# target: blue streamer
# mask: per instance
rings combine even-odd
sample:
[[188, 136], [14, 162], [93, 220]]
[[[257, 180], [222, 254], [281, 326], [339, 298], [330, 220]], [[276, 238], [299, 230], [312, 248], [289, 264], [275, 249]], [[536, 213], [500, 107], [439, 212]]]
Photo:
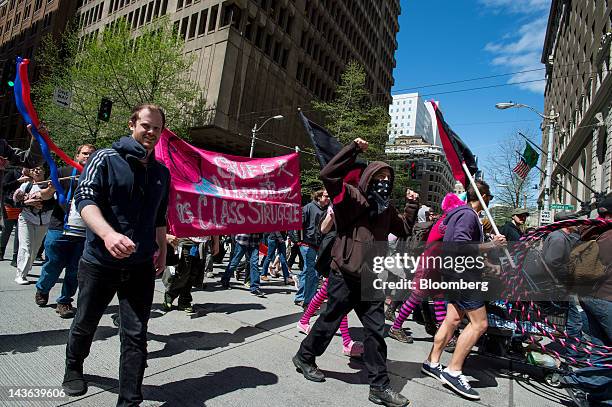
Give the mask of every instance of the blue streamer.
[[58, 200], [61, 205], [65, 205], [66, 201], [65, 193], [59, 181], [57, 166], [51, 155], [48, 145], [38, 131], [27, 111], [23, 101], [23, 87], [19, 71], [19, 66], [22, 62], [22, 58], [18, 56], [15, 83], [14, 88], [15, 102], [18, 110], [27, 124], [31, 125], [31, 131], [41, 147], [42, 154], [50, 169], [50, 175], [51, 181], [57, 192]]

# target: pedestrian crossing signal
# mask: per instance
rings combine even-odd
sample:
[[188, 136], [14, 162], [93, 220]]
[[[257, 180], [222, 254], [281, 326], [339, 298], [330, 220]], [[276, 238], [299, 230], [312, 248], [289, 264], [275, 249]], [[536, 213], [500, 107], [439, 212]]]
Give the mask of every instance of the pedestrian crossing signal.
[[102, 98], [99, 109], [98, 114], [98, 120], [108, 122], [110, 119], [113, 102], [110, 99], [106, 98]]

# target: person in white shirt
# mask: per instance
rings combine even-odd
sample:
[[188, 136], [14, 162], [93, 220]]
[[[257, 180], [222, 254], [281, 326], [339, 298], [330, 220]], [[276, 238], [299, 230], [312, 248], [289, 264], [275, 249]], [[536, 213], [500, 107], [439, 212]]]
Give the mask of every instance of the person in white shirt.
[[53, 196], [54, 188], [50, 185], [44, 186], [40, 184], [44, 177], [44, 170], [40, 167], [36, 167], [28, 171], [24, 169], [24, 175], [29, 175], [32, 180], [22, 184], [15, 192], [13, 198], [16, 203], [21, 203], [24, 207], [18, 219], [18, 230], [19, 246], [17, 260], [17, 269], [15, 283], [22, 285], [29, 284], [27, 276], [32, 266], [34, 259], [47, 231], [51, 216], [54, 202], [49, 199]]

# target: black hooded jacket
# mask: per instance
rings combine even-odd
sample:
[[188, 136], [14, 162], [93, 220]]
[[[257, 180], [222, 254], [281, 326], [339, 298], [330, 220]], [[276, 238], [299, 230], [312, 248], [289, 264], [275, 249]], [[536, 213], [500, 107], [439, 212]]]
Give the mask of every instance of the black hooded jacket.
[[390, 205], [385, 211], [374, 217], [370, 216], [371, 205], [367, 198], [367, 191], [373, 176], [378, 171], [386, 167], [390, 172], [392, 184], [394, 179], [393, 169], [386, 163], [378, 161], [370, 163], [362, 174], [357, 188], [344, 182], [344, 178], [348, 171], [353, 168], [360, 150], [356, 143], [352, 142], [341, 150], [321, 171], [321, 178], [334, 205], [335, 221], [337, 232], [337, 236], [332, 249], [332, 269], [350, 277], [357, 278], [370, 267], [366, 254], [375, 242], [387, 243], [388, 239], [388, 233], [392, 233], [398, 237], [407, 237], [411, 232], [419, 206], [416, 201], [407, 203], [403, 215], [399, 213], [394, 206]]
[[91, 263], [113, 268], [124, 268], [130, 265], [151, 261], [157, 248], [156, 237], [156, 228], [166, 226], [166, 216], [170, 179], [169, 170], [155, 159], [151, 153], [145, 166], [140, 160], [145, 158], [147, 153], [144, 147], [131, 137], [127, 136], [112, 144], [112, 148], [97, 150], [90, 158], [79, 179], [79, 184], [75, 192], [75, 203], [79, 212], [88, 205], [98, 206], [104, 218], [115, 231], [129, 237], [136, 245], [136, 252], [124, 259], [115, 259], [106, 248], [102, 239], [87, 228], [86, 243], [82, 259]]

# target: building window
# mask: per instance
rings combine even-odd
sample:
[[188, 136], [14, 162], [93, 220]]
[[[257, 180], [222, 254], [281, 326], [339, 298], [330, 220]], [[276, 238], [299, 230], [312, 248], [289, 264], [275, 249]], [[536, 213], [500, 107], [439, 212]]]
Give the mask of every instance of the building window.
[[206, 25], [208, 16], [208, 10], [202, 10], [200, 13], [200, 18], [198, 30], [198, 36], [204, 34], [206, 29]]
[[190, 39], [194, 38], [196, 34], [197, 24], [198, 13], [193, 13], [195, 14], [192, 14], [190, 22], [188, 39]]
[[209, 33], [214, 31], [216, 28], [218, 13], [218, 5], [216, 5], [211, 8], [210, 20], [208, 30]]
[[181, 22], [180, 34], [180, 38], [185, 39], [186, 37], [188, 27], [189, 17], [184, 17]]

